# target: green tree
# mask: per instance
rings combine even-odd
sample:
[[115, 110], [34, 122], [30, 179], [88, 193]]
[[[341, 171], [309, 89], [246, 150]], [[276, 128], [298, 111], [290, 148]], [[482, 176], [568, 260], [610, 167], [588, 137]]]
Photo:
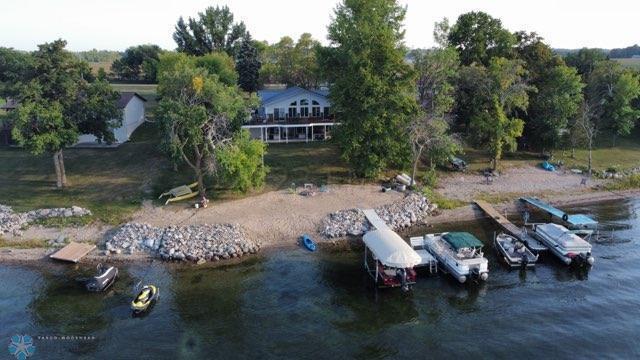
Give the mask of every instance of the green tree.
[[162, 50], [159, 46], [149, 44], [147, 45], [140, 45], [127, 48], [120, 59], [115, 60], [112, 64], [112, 70], [120, 79], [127, 80], [143, 80], [156, 83], [157, 79], [157, 66]]
[[239, 77], [238, 76], [233, 59], [227, 54], [223, 52], [214, 52], [201, 56], [195, 56], [191, 58], [196, 66], [207, 70], [209, 74], [216, 74], [221, 82], [229, 86], [235, 86], [238, 82]]
[[489, 90], [492, 86], [490, 77], [487, 73], [487, 69], [481, 65], [473, 64], [469, 66], [462, 66], [458, 72], [455, 95], [455, 107], [454, 111], [457, 123], [468, 135], [470, 130], [470, 125], [471, 119], [479, 113], [490, 108], [492, 100], [491, 94]]
[[638, 76], [631, 71], [622, 67], [620, 64], [614, 61], [602, 61], [597, 63], [589, 78], [586, 95], [589, 99], [589, 103], [593, 104], [596, 122], [598, 129], [610, 129], [613, 133], [615, 146], [615, 136], [619, 135], [624, 136], [630, 134], [640, 116], [640, 109], [634, 107], [634, 101], [640, 97], [640, 84]]
[[161, 98], [157, 110], [157, 114], [164, 137], [164, 146], [169, 152], [172, 158], [184, 162], [193, 170], [198, 183], [198, 189], [201, 196], [206, 196], [204, 177], [208, 174], [215, 174], [219, 167], [215, 153], [232, 140], [232, 119], [248, 116], [248, 105], [237, 86], [228, 86], [221, 82], [216, 74], [209, 74], [207, 70], [196, 66], [186, 55], [178, 60], [171, 69], [161, 72], [158, 91]]
[[181, 16], [176, 25], [173, 38], [177, 45], [177, 50], [191, 55], [199, 56], [218, 51], [223, 51], [233, 58], [237, 55], [241, 40], [248, 35], [244, 22], [234, 23], [234, 17], [230, 10], [227, 6], [219, 7], [207, 7], [204, 12], [199, 13], [196, 18], [188, 18], [187, 24]]
[[525, 124], [525, 134], [530, 144], [535, 146], [543, 151], [556, 149], [560, 144], [562, 132], [568, 128], [570, 120], [574, 118], [578, 111], [583, 98], [582, 91], [584, 85], [575, 68], [567, 67], [559, 56], [555, 55], [550, 47], [535, 33], [518, 32], [516, 35], [518, 42], [516, 49], [519, 58], [525, 61], [528, 72], [528, 83], [533, 87], [529, 94], [529, 106], [526, 113], [522, 114]]
[[595, 68], [597, 63], [608, 59], [606, 53], [599, 49], [583, 48], [576, 52], [571, 52], [566, 55], [564, 59], [567, 65], [576, 68], [578, 72], [586, 83], [591, 73]]
[[261, 54], [262, 67], [260, 73], [261, 83], [283, 83], [289, 86], [298, 86], [306, 88], [313, 88], [318, 86], [323, 80], [322, 69], [320, 69], [317, 58], [317, 54], [320, 44], [317, 40], [313, 39], [310, 33], [303, 33], [296, 43], [291, 37], [286, 36], [281, 38], [280, 41], [272, 45], [268, 45]]
[[406, 164], [409, 156], [409, 145], [403, 138], [408, 123], [416, 111], [414, 74], [410, 65], [404, 61], [405, 51], [402, 42], [403, 37], [402, 24], [406, 9], [391, 0], [344, 0], [335, 10], [334, 19], [328, 29], [331, 46], [320, 51], [320, 62], [332, 85], [329, 96], [335, 113], [342, 123], [336, 135], [342, 149], [342, 156], [360, 176], [373, 177], [389, 166]]
[[216, 155], [219, 166], [219, 177], [224, 184], [235, 191], [244, 192], [253, 189], [259, 188], [263, 186], [268, 170], [263, 163], [263, 159], [266, 152], [266, 144], [259, 140], [252, 140], [247, 130], [242, 130], [235, 133], [232, 142], [228, 145], [218, 150]]
[[448, 45], [457, 49], [460, 55], [460, 59], [463, 65], [469, 65], [473, 63], [481, 64], [488, 66], [491, 59], [495, 57], [499, 57], [512, 58], [512, 48], [515, 43], [515, 37], [507, 30], [503, 28], [501, 20], [492, 17], [486, 13], [482, 12], [472, 11], [459, 16], [455, 24], [449, 29], [448, 38]]
[[258, 90], [259, 82], [259, 75], [261, 64], [259, 58], [258, 51], [253, 41], [249, 35], [242, 41], [237, 59], [238, 83], [243, 90], [249, 92], [255, 92]]
[[114, 105], [118, 94], [104, 82], [89, 83], [86, 79], [87, 65], [65, 49], [66, 42], [62, 40], [37, 46], [38, 50], [33, 55], [33, 78], [22, 88], [18, 97], [18, 109], [12, 113], [14, 124], [12, 135], [17, 142], [36, 155], [46, 152], [52, 153], [56, 172], [57, 186], [61, 188], [67, 185], [62, 149], [75, 143], [81, 130], [107, 141], [112, 140], [113, 134], [109, 135], [110, 130], [120, 125], [121, 111]]
[[526, 71], [523, 66], [524, 62], [520, 60], [511, 60], [503, 58], [493, 58], [487, 70], [487, 75], [490, 80], [488, 89], [483, 90], [491, 96], [491, 105], [472, 117], [471, 122], [471, 134], [476, 144], [488, 149], [492, 157], [492, 168], [497, 170], [498, 162], [502, 156], [504, 150], [515, 151], [517, 144], [516, 139], [522, 135], [524, 125], [524, 121], [514, 116], [517, 111], [525, 111], [528, 106], [528, 92], [533, 89], [525, 82]]
[[5, 98], [17, 96], [20, 91], [20, 88], [32, 78], [33, 74], [33, 58], [30, 53], [9, 48], [4, 48], [0, 47], [0, 96]]
[[459, 66], [459, 60], [457, 52], [451, 48], [436, 48], [431, 50], [421, 51], [413, 51], [414, 64], [414, 68], [417, 74], [417, 79], [418, 101], [423, 108], [428, 111], [440, 114], [447, 113], [452, 109], [455, 99], [453, 95], [455, 90], [455, 83]]

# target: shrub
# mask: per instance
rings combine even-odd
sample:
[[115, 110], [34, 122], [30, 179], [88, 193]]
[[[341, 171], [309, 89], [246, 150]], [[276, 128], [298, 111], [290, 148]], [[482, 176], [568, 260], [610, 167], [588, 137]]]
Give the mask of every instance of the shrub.
[[251, 140], [248, 131], [242, 130], [235, 135], [231, 144], [218, 151], [216, 155], [219, 163], [219, 171], [218, 175], [223, 184], [235, 191], [242, 192], [247, 192], [248, 190], [263, 187], [268, 169], [263, 164], [263, 157], [266, 151], [266, 144], [258, 140]]
[[619, 179], [604, 186], [608, 190], [619, 190], [636, 189], [640, 188], [640, 174], [632, 174], [632, 175]]

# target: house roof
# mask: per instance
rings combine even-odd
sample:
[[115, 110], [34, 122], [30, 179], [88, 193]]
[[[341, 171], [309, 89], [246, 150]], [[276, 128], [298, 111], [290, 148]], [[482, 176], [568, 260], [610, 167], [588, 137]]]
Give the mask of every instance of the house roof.
[[137, 97], [146, 102], [147, 100], [136, 92], [120, 92], [120, 97], [117, 102], [117, 106], [120, 108], [125, 108], [132, 98]]
[[306, 93], [315, 95], [323, 97], [327, 97], [329, 91], [325, 90], [312, 90], [306, 89], [299, 87], [295, 86], [285, 89], [267, 89], [258, 91], [258, 95], [260, 98], [263, 106], [292, 97], [302, 94]]

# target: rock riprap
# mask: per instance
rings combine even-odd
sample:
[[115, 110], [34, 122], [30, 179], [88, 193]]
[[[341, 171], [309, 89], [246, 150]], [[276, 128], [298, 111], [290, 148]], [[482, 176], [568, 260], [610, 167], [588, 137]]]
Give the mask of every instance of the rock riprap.
[[91, 211], [82, 207], [74, 206], [70, 208], [61, 208], [39, 209], [26, 212], [16, 212], [9, 206], [0, 205], [0, 235], [9, 233], [15, 236], [18, 236], [22, 235], [22, 231], [31, 223], [35, 221], [49, 218], [62, 217], [81, 217], [91, 215]]
[[204, 261], [215, 261], [243, 256], [243, 255], [256, 253], [260, 247], [259, 243], [249, 238], [246, 233], [239, 225], [230, 224], [171, 226], [164, 228], [154, 227], [147, 224], [129, 223], [120, 227], [105, 243], [106, 252], [118, 254], [122, 253], [129, 254], [140, 251], [149, 252], [165, 260], [191, 261], [200, 263]]
[[[428, 215], [437, 208], [437, 205], [430, 203], [423, 195], [416, 193], [411, 193], [400, 200], [374, 209], [382, 220], [393, 230], [399, 230], [423, 222]], [[335, 212], [330, 214], [323, 220], [320, 231], [326, 238], [337, 238], [349, 235], [356, 236], [360, 236], [370, 230], [371, 225], [367, 220], [364, 214], [360, 209], [355, 208]]]

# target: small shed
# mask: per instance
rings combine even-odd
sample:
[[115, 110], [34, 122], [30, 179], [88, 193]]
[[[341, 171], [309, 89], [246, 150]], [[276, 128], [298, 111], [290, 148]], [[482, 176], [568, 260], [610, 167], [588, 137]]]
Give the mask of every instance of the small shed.
[[[114, 145], [116, 146], [128, 141], [131, 135], [145, 120], [145, 105], [146, 99], [137, 93], [135, 92], [122, 92], [117, 102], [117, 106], [123, 110], [123, 114], [122, 123], [120, 127], [113, 129], [114, 134], [116, 141]], [[105, 144], [99, 144], [95, 136], [88, 134], [84, 134], [79, 137], [78, 143], [75, 146], [92, 146], [107, 145]]]

